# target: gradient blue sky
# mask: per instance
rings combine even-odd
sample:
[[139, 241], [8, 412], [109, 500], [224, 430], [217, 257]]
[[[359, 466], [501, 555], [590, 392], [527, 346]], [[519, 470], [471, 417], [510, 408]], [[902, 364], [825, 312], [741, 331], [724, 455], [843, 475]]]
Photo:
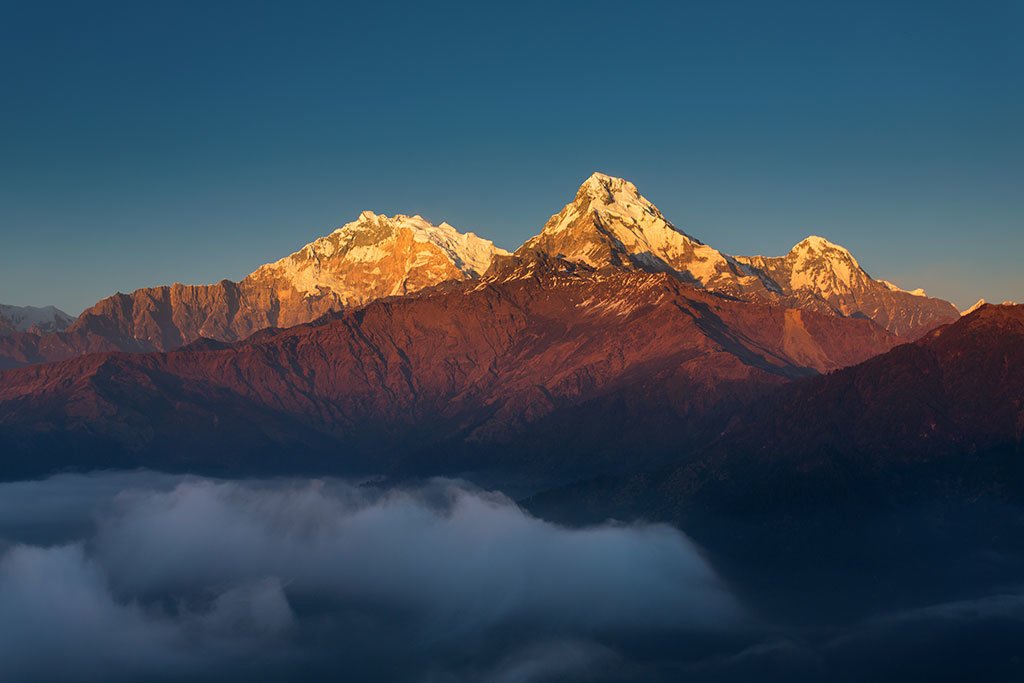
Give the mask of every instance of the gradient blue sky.
[[1024, 2], [723, 2], [704, 3], [369, 3], [3, 2], [0, 30], [0, 303], [58, 305], [73, 313], [115, 291], [178, 281], [196, 283], [239, 277], [354, 218], [361, 211], [417, 213], [516, 247], [571, 198], [578, 184], [594, 170], [630, 178], [677, 226], [727, 252], [780, 254], [811, 232], [848, 246], [871, 274], [967, 305], [978, 299], [1024, 298]]

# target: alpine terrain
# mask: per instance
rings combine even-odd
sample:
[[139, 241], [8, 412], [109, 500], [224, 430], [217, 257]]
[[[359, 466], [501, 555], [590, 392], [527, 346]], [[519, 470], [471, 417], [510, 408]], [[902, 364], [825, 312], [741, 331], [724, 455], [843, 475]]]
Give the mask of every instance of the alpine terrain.
[[64, 359], [81, 353], [115, 350], [133, 351], [170, 350], [203, 338], [234, 342], [269, 327], [288, 327], [314, 320], [327, 313], [359, 305], [380, 297], [405, 294], [446, 281], [476, 278], [486, 271], [495, 256], [506, 253], [472, 233], [461, 233], [445, 223], [436, 226], [417, 216], [382, 216], [366, 211], [355, 220], [278, 261], [262, 266], [239, 282], [224, 280], [212, 285], [173, 285], [140, 289], [128, 294], [114, 294], [89, 308], [61, 334], [42, 334], [42, 329], [0, 340], [0, 367]]
[[74, 322], [75, 318], [52, 306], [37, 307], [29, 306], [17, 306], [0, 304], [0, 337], [19, 332], [29, 332], [39, 335], [54, 332], [64, 331]]

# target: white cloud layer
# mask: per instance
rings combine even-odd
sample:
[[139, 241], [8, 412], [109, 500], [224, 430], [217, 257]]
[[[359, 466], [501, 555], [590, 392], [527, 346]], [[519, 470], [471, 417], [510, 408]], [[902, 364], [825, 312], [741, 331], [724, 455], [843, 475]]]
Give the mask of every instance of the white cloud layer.
[[690, 634], [722, 632], [742, 621], [741, 610], [688, 538], [668, 526], [604, 526], [569, 530], [532, 518], [503, 495], [480, 491], [459, 482], [437, 480], [418, 487], [387, 490], [329, 480], [227, 482], [138, 474], [58, 477], [51, 480], [0, 485], [0, 533], [8, 539], [0, 548], [0, 667], [7, 680], [105, 680], [160, 677], [289, 679], [300, 667], [307, 680], [344, 668], [358, 679], [539, 681], [585, 674], [595, 664], [616, 657], [603, 642], [650, 634], [686, 639]]

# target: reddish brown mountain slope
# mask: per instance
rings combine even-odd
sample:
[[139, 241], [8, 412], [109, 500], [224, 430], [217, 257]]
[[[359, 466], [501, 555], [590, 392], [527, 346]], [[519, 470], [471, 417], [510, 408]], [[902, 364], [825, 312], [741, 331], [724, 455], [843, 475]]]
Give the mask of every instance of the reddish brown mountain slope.
[[855, 367], [804, 383], [762, 415], [756, 415], [735, 438], [751, 448], [756, 437], [759, 451], [768, 454], [860, 454], [864, 457], [911, 460], [940, 457], [948, 453], [980, 452], [1007, 446], [1019, 452], [1024, 431], [1024, 306], [994, 306], [988, 304], [954, 324], [934, 330], [916, 343], [904, 345]]
[[[40, 443], [93, 442], [109, 450], [134, 453], [163, 451], [170, 457], [220, 457], [243, 441], [292, 444], [322, 437], [355, 448], [417, 443], [489, 443], [510, 440], [550, 416], [612, 395], [629, 395], [634, 404], [669, 413], [684, 421], [748, 399], [791, 378], [853, 364], [891, 347], [895, 338], [871, 322], [729, 301], [695, 289], [666, 274], [630, 273], [555, 275], [511, 268], [503, 279], [445, 285], [413, 296], [378, 301], [324, 323], [261, 334], [227, 349], [185, 350], [164, 354], [90, 356], [54, 364], [19, 369], [0, 374], [0, 438], [27, 457], [37, 453]], [[299, 457], [291, 447], [281, 458]], [[565, 433], [563, 447], [576, 437]], [[190, 452], [177, 451], [187, 440]], [[343, 462], [347, 450], [335, 454]]]
[[879, 509], [922, 496], [925, 500], [964, 499], [972, 501], [988, 496], [1024, 500], [1024, 306], [984, 306], [956, 323], [938, 329], [915, 343], [902, 345], [856, 366], [826, 375], [800, 380], [741, 412], [726, 433], [697, 457], [671, 469], [620, 478], [597, 479], [538, 498], [539, 509], [579, 509], [585, 519], [645, 517], [651, 519], [677, 520], [695, 515], [763, 514], [771, 509], [809, 515], [811, 509], [829, 509], [847, 502]]

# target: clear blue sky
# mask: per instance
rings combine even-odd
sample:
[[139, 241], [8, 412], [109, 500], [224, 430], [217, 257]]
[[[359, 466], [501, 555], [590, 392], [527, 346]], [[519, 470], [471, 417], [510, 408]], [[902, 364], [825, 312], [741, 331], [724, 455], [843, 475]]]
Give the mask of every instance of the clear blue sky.
[[361, 211], [416, 213], [480, 233], [511, 249], [535, 232], [594, 169], [629, 178], [679, 226], [726, 252], [779, 254], [811, 232], [848, 246], [872, 274], [967, 305], [978, 299], [1024, 298], [1024, 2], [800, 2], [609, 3], [595, 2], [423, 3], [7, 2], [0, 23], [0, 303], [59, 305], [73, 314], [107, 294], [157, 284], [235, 279], [355, 217]]

